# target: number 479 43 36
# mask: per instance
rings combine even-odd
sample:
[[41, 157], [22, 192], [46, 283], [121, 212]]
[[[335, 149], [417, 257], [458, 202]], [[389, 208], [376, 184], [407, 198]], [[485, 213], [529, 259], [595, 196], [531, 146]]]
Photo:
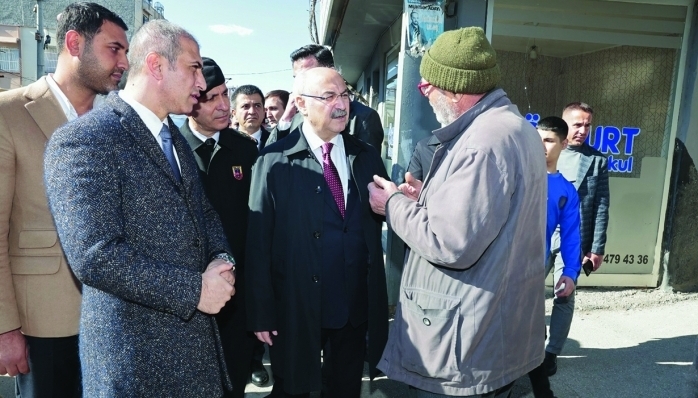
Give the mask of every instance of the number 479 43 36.
[[624, 255], [620, 254], [611, 254], [609, 253], [604, 255], [604, 263], [613, 264], [620, 264], [621, 262], [624, 264], [647, 264], [649, 261], [648, 255], [636, 255], [628, 254]]

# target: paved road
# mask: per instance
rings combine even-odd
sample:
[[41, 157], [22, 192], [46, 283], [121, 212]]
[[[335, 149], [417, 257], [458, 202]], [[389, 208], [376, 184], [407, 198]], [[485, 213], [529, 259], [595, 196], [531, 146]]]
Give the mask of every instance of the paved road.
[[[687, 381], [698, 331], [698, 298], [651, 307], [627, 310], [607, 310], [579, 311], [575, 315], [569, 340], [558, 362], [559, 371], [550, 381], [558, 398], [626, 398], [685, 397], [687, 392]], [[382, 378], [372, 381], [364, 380], [362, 397], [385, 398], [409, 397], [407, 386]], [[518, 380], [512, 398], [533, 398], [527, 378]], [[11, 378], [0, 377], [0, 398], [13, 398]], [[249, 384], [247, 398], [260, 398], [269, 394], [270, 388], [258, 388]]]

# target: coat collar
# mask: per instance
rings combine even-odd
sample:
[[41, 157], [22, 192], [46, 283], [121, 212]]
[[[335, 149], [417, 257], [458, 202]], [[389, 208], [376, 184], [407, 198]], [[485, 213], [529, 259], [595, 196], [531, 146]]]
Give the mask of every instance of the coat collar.
[[464, 132], [471, 123], [481, 114], [493, 106], [497, 102], [505, 100], [509, 102], [506, 97], [506, 93], [501, 89], [494, 89], [486, 94], [480, 101], [450, 124], [439, 129], [433, 131], [434, 136], [442, 143], [448, 142], [452, 140], [460, 134]]
[[[298, 128], [292, 131], [284, 140], [284, 156], [290, 157], [304, 151], [310, 153], [311, 151], [308, 143], [301, 131], [302, 129], [302, 123]], [[364, 150], [361, 145], [353, 135], [342, 133], [346, 153], [352, 166], [353, 161], [360, 152]]]
[[579, 151], [581, 155], [580, 158], [578, 170], [577, 177], [574, 183], [575, 188], [579, 188], [593, 162], [594, 158], [593, 153], [593, 149], [587, 143], [583, 143]]
[[189, 117], [180, 128], [180, 132], [194, 152], [197, 148], [203, 144], [200, 139], [195, 136], [189, 126]]
[[58, 101], [51, 91], [45, 77], [27, 86], [24, 92], [24, 96], [30, 101], [24, 105], [28, 112], [45, 135], [47, 139], [50, 138], [54, 131], [67, 122], [67, 119]]
[[[118, 93], [115, 91], [110, 93], [105, 101], [106, 105], [112, 108], [113, 112], [119, 117], [120, 122], [126, 133], [130, 135], [141, 149], [146, 152], [149, 156], [175, 184], [179, 185], [180, 183], [176, 178], [161, 148], [146, 125], [136, 111], [118, 96]], [[187, 155], [187, 151], [191, 150], [187, 143], [172, 120], [168, 117], [167, 119], [169, 128], [172, 134], [173, 145], [178, 155], [182, 180], [182, 183], [187, 183], [191, 181], [192, 177], [192, 171], [188, 169], [188, 164], [185, 160]]]

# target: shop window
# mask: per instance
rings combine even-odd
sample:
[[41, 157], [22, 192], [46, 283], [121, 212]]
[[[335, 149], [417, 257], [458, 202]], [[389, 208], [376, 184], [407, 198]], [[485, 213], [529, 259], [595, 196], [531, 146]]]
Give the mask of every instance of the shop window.
[[665, 181], [677, 71], [687, 11], [687, 7], [603, 1], [584, 1], [584, 7], [574, 0], [539, 1], [527, 0], [499, 0], [494, 5], [492, 39], [502, 74], [500, 85], [522, 114], [533, 124], [547, 116], [560, 116], [566, 104], [579, 101], [589, 103], [594, 111], [588, 144], [599, 150], [608, 158], [611, 198], [610, 215], [606, 253], [610, 255], [600, 273], [649, 274], [655, 262], [654, 255], [662, 207], [662, 194]]
[[20, 66], [19, 49], [17, 48], [0, 47], [0, 72], [20, 73]]
[[383, 123], [385, 134], [385, 139], [387, 140], [388, 146], [386, 153], [386, 158], [391, 160], [394, 149], [393, 146], [393, 136], [395, 129], [395, 112], [397, 85], [398, 67], [398, 50], [393, 50], [388, 53], [386, 60], [386, 72], [384, 98], [384, 108]]
[[45, 60], [45, 64], [44, 69], [46, 74], [55, 72], [57, 64], [57, 60], [58, 56], [56, 49], [54, 47], [50, 47], [44, 50]]

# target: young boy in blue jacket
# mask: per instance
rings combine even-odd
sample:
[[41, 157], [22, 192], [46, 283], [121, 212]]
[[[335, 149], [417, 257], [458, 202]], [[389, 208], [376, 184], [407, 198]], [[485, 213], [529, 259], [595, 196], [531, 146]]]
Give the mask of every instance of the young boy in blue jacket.
[[557, 169], [557, 164], [561, 151], [567, 147], [568, 124], [559, 117], [552, 116], [543, 119], [539, 122], [537, 128], [545, 148], [548, 177], [547, 220], [546, 235], [546, 261], [550, 254], [551, 241], [555, 231], [559, 226], [560, 251], [565, 264], [561, 275], [555, 282], [556, 299], [569, 296], [574, 290], [581, 268], [580, 207], [578, 194], [575, 188]]
[[[542, 140], [545, 152], [548, 175], [547, 219], [546, 230], [546, 264], [550, 254], [551, 240], [555, 232], [559, 228], [555, 238], [560, 240], [560, 251], [566, 265], [561, 274], [555, 281], [555, 300], [564, 300], [574, 291], [577, 279], [580, 273], [582, 257], [580, 235], [580, 211], [578, 194], [573, 185], [562, 176], [557, 169], [557, 164], [561, 151], [567, 147], [568, 124], [559, 117], [552, 116], [543, 119], [538, 123], [537, 128]], [[550, 398], [554, 397], [550, 387], [547, 373], [542, 365], [529, 373], [535, 398]], [[555, 308], [551, 316], [551, 324], [555, 323]], [[550, 269], [546, 268], [546, 277]]]

